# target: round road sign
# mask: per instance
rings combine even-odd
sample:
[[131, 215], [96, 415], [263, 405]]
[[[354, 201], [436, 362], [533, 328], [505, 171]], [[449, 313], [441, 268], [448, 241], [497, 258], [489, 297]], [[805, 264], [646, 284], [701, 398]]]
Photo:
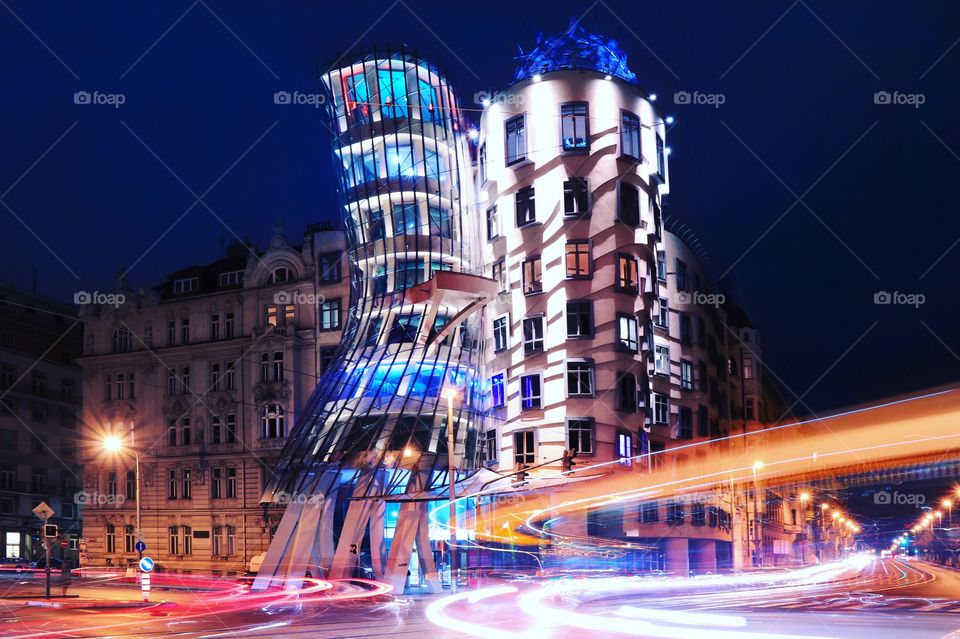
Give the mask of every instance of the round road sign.
[[149, 557], [143, 557], [139, 563], [139, 567], [141, 571], [149, 573], [153, 570], [154, 566], [154, 560]]
[[146, 544], [142, 541], [137, 541], [135, 545], [135, 550], [138, 552], [144, 552], [146, 549]]

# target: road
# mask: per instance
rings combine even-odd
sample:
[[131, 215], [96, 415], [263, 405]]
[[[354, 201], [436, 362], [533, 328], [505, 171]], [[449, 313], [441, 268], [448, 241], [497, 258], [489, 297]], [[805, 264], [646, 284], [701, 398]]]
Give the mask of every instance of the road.
[[[0, 600], [0, 637], [15, 639], [50, 637], [167, 637], [202, 639], [237, 637], [297, 637], [323, 639], [390, 637], [413, 639], [447, 639], [467, 637], [538, 639], [564, 639], [572, 637], [666, 637], [716, 639], [776, 639], [821, 638], [922, 639], [960, 635], [960, 573], [926, 564], [885, 559], [856, 561], [799, 570], [687, 579], [659, 578], [586, 578], [507, 583], [451, 596], [412, 597], [370, 596], [370, 585], [337, 584], [325, 589], [316, 584], [300, 594], [281, 593], [259, 596], [242, 591], [230, 582], [201, 591], [171, 590], [154, 594], [170, 603], [143, 609], [50, 610], [26, 607], [22, 600]], [[76, 589], [83, 598], [96, 594], [116, 598], [120, 586], [109, 582]], [[127, 588], [126, 599], [137, 594]]]

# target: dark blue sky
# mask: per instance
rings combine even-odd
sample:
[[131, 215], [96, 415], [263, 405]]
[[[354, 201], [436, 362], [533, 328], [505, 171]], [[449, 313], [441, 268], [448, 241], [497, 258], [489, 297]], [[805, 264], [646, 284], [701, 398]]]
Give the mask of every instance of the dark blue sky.
[[[78, 289], [107, 289], [120, 264], [131, 265], [134, 286], [153, 284], [178, 267], [214, 259], [234, 235], [265, 243], [275, 219], [282, 218], [292, 240], [306, 223], [337, 216], [324, 113], [309, 106], [275, 105], [275, 91], [317, 92], [315, 68], [353, 46], [408, 44], [445, 67], [468, 107], [476, 90], [501, 87], [511, 78], [518, 46], [530, 48], [538, 31], [560, 32], [572, 17], [583, 17], [584, 26], [621, 40], [642, 86], [658, 93], [663, 110], [678, 119], [670, 133], [672, 194], [665, 213], [690, 223], [707, 248], [714, 276], [730, 271], [738, 298], [764, 333], [765, 359], [792, 396], [815, 411], [960, 378], [957, 274], [960, 246], [943, 256], [960, 235], [955, 192], [960, 174], [960, 45], [960, 4], [948, 2], [586, 2], [348, 2], [181, 0], [156, 3], [1, 0], [0, 5], [0, 73], [4, 94], [0, 103], [0, 278], [28, 287], [36, 268], [40, 290], [67, 299]], [[927, 300], [921, 308], [874, 305], [876, 290], [923, 293]], [[723, 106], [673, 105], [676, 91], [724, 95]], [[73, 104], [76, 91], [124, 95], [123, 106]], [[924, 105], [874, 104], [877, 91], [923, 95]]]

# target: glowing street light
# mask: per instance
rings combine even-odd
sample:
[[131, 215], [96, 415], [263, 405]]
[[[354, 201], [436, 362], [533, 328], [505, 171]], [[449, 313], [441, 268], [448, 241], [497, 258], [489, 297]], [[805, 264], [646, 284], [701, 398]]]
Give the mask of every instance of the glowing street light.
[[[130, 446], [135, 459], [135, 472], [136, 534], [138, 537], [142, 535], [141, 520], [141, 506], [140, 491], [141, 481], [140, 460], [139, 453], [134, 446]], [[103, 438], [102, 445], [105, 452], [112, 454], [118, 454], [123, 452], [124, 446], [122, 438], [118, 435], [110, 434]], [[133, 431], [131, 428], [131, 439], [133, 439]], [[139, 553], [142, 558], [142, 552]]]

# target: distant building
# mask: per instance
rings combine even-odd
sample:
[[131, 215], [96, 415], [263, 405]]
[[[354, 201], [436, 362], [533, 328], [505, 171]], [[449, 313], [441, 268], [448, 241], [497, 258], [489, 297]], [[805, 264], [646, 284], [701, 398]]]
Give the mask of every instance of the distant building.
[[[338, 344], [349, 292], [345, 272], [343, 233], [318, 224], [308, 228], [301, 246], [290, 246], [278, 228], [265, 251], [237, 242], [220, 261], [175, 270], [162, 285], [138, 293], [121, 281], [114, 292], [124, 297], [118, 304], [83, 305], [81, 314], [84, 324], [84, 429], [86, 549], [84, 560], [91, 565], [129, 565], [137, 561], [136, 542], [140, 536], [161, 570], [243, 572], [251, 558], [265, 551], [282, 513], [282, 506], [263, 508], [259, 500], [289, 433]], [[140, 500], [141, 536], [137, 532], [135, 453], [139, 453], [141, 468]], [[104, 438], [120, 437], [124, 447], [118, 454], [104, 451]]]
[[76, 362], [81, 350], [81, 326], [73, 307], [6, 284], [0, 284], [0, 544], [0, 557], [38, 559], [43, 552], [38, 533], [41, 522], [31, 511], [43, 500], [56, 512], [50, 522], [57, 524], [69, 542], [66, 552], [58, 546], [53, 550], [54, 556], [76, 559], [77, 540], [81, 532], [79, 512], [73, 497], [80, 487], [82, 473], [78, 450], [78, 429], [81, 400], [81, 370]]

